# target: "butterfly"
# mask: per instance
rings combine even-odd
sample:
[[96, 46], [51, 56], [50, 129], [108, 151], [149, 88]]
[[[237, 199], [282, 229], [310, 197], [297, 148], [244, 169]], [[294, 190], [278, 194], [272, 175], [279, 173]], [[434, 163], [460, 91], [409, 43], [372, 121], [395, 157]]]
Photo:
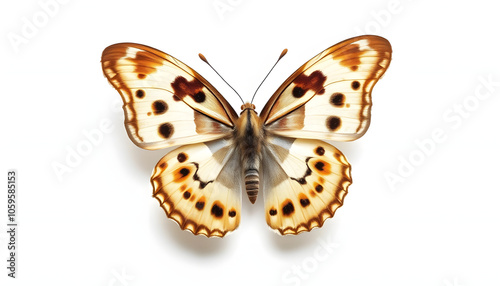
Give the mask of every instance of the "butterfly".
[[201, 75], [174, 57], [148, 46], [131, 43], [112, 44], [103, 51], [101, 63], [104, 74], [112, 85], [120, 94], [124, 104], [125, 126], [130, 139], [139, 147], [150, 150], [181, 146], [162, 157], [154, 168], [151, 180], [154, 196], [169, 217], [178, 223], [181, 228], [200, 235], [221, 237], [237, 228], [240, 222], [243, 189], [253, 205], [262, 189], [267, 224], [282, 235], [301, 233], [323, 225], [326, 219], [331, 218], [343, 202], [351, 182], [351, 167], [344, 155], [337, 148], [322, 140], [349, 141], [359, 138], [366, 132], [370, 122], [372, 88], [388, 68], [392, 51], [390, 43], [382, 37], [368, 35], [351, 38], [332, 46], [314, 57], [299, 68], [278, 88], [258, 115], [252, 102], [243, 104], [239, 115], [219, 92]]

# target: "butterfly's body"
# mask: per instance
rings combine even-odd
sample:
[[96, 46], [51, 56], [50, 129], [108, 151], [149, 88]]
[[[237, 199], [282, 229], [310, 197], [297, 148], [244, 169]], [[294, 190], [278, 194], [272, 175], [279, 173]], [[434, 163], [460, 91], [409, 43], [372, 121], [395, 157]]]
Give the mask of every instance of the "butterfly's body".
[[249, 103], [247, 103], [242, 106], [242, 112], [236, 123], [234, 133], [234, 139], [236, 147], [239, 151], [241, 160], [245, 183], [245, 189], [251, 202], [254, 203], [257, 198], [259, 187], [259, 175], [262, 156], [261, 151], [264, 143], [265, 135], [264, 125], [262, 123], [255, 110], [255, 106]]
[[128, 43], [112, 45], [103, 51], [102, 64], [104, 73], [110, 82], [120, 93], [124, 102], [125, 123], [130, 139], [140, 147], [151, 150], [181, 145], [166, 155], [157, 163], [152, 176], [153, 194], [169, 217], [182, 227], [196, 234], [221, 237], [238, 226], [240, 222], [242, 191], [245, 190], [251, 202], [255, 202], [259, 191], [263, 191], [264, 205], [268, 225], [282, 234], [297, 234], [321, 226], [342, 205], [351, 181], [350, 166], [343, 154], [333, 146], [321, 140], [351, 141], [361, 137], [366, 131], [370, 123], [371, 89], [388, 67], [391, 59], [391, 48], [388, 40], [375, 36], [361, 36], [344, 41], [327, 49], [304, 64], [283, 83], [258, 115], [252, 103], [243, 104], [240, 117], [218, 91], [199, 74], [172, 56], [146, 46]]

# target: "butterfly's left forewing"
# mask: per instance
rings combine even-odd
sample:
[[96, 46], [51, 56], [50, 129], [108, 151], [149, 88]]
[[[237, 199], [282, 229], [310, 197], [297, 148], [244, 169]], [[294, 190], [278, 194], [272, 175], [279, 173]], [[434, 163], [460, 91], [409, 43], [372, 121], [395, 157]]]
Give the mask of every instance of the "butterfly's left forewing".
[[305, 138], [341, 141], [350, 141], [361, 137], [366, 131], [370, 123], [371, 101], [371, 92], [375, 84], [384, 74], [390, 63], [392, 50], [390, 44], [386, 39], [376, 36], [360, 36], [342, 42], [327, 49], [310, 60], [289, 77], [271, 98], [262, 111], [261, 116], [265, 123], [267, 129], [271, 134], [295, 138]]
[[260, 116], [265, 126], [267, 136], [263, 158], [264, 173], [269, 175], [264, 181], [264, 196], [267, 224], [282, 234], [295, 234], [322, 226], [325, 220], [333, 216], [337, 208], [341, 206], [351, 181], [350, 166], [343, 154], [330, 144], [316, 139], [344, 141], [354, 140], [365, 134], [370, 122], [371, 96], [372, 88], [388, 67], [391, 59], [391, 47], [388, 41], [383, 38], [375, 36], [361, 36], [344, 41], [329, 48], [307, 62], [286, 80], [265, 106]]

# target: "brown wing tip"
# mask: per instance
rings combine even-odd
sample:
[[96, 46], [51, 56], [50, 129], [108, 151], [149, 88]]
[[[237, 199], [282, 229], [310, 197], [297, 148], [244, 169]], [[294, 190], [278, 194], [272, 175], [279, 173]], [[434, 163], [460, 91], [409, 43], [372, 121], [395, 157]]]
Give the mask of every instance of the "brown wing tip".
[[284, 56], [285, 56], [288, 51], [286, 48], [285, 48], [281, 53], [278, 60], [279, 60]]
[[208, 62], [206, 58], [203, 54], [199, 53], [199, 55], [200, 59], [207, 63], [208, 65]]

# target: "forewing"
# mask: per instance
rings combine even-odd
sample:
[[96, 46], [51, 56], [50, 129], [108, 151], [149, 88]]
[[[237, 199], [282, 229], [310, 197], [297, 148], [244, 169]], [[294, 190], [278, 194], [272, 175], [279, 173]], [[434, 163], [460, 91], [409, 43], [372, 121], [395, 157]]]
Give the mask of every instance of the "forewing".
[[261, 116], [268, 130], [277, 135], [298, 138], [325, 139], [340, 141], [348, 141], [357, 139], [365, 133], [370, 123], [371, 101], [371, 92], [375, 84], [381, 77], [389, 66], [392, 51], [390, 44], [386, 39], [376, 36], [361, 36], [344, 41], [329, 48], [316, 56], [306, 63], [290, 76], [271, 98], [262, 111]]
[[241, 168], [239, 164], [239, 157], [231, 141], [221, 140], [184, 146], [176, 149], [169, 153], [159, 161], [154, 170], [151, 180], [153, 187], [153, 196], [157, 199], [169, 218], [177, 222], [182, 229], [186, 229], [195, 234], [201, 234], [209, 237], [214, 236], [222, 237], [228, 232], [236, 229], [239, 224], [241, 211]]
[[350, 166], [346, 159], [341, 152], [329, 144], [319, 140], [303, 139], [294, 139], [271, 136], [264, 150], [263, 171], [266, 176], [263, 181], [265, 213], [268, 225], [283, 235], [288, 234], [297, 234], [304, 231], [309, 231], [316, 227], [321, 227], [326, 219], [333, 217], [334, 213], [343, 203], [348, 187], [351, 183]]
[[200, 75], [183, 63], [171, 56], [155, 49], [143, 45], [128, 43], [111, 45], [102, 52], [102, 69], [109, 82], [118, 90], [124, 103], [125, 125], [130, 138], [139, 147], [147, 149], [157, 149], [177, 145], [192, 143], [203, 142], [224, 137], [230, 132], [237, 118], [237, 114], [215, 88]]

